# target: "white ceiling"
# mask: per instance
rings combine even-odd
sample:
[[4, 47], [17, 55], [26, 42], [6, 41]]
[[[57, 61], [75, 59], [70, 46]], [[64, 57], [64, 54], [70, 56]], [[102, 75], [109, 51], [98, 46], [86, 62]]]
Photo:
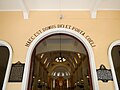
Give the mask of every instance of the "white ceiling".
[[86, 54], [86, 51], [83, 46], [81, 42], [80, 42], [74, 38], [66, 35], [61, 35], [61, 38], [60, 35], [54, 35], [50, 37], [49, 37], [44, 40], [39, 44], [38, 45], [36, 48], [36, 54], [38, 54], [46, 52], [56, 51], [60, 51], [60, 49], [64, 51], [78, 52], [84, 54]]
[[96, 14], [97, 10], [120, 10], [120, 0], [0, 0], [0, 11], [23, 11], [24, 18], [28, 18], [29, 12], [30, 11], [37, 11], [35, 10], [39, 11], [56, 10], [81, 10], [79, 11], [83, 10], [81, 11], [85, 10], [89, 10], [91, 14], [91, 17], [94, 18], [96, 17]]

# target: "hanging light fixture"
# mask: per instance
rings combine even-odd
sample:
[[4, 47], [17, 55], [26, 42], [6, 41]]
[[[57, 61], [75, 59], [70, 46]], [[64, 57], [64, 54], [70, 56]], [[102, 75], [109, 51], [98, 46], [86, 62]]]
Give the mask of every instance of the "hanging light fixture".
[[62, 56], [61, 49], [61, 33], [60, 35], [60, 48], [59, 57], [58, 57], [54, 60], [57, 62], [61, 62], [59, 63], [64, 62], [67, 60]]
[[62, 62], [61, 50], [61, 33], [60, 36], [60, 56], [58, 58], [59, 61]]
[[61, 21], [64, 17], [64, 15], [62, 13], [62, 2], [63, 1], [59, 0], [59, 12], [60, 16], [59, 14], [59, 18]]

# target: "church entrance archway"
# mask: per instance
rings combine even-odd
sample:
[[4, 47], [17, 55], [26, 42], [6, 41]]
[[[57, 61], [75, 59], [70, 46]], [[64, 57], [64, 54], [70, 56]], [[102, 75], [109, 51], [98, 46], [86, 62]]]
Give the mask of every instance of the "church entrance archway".
[[67, 90], [99, 90], [98, 87], [97, 77], [96, 73], [96, 69], [94, 61], [94, 57], [92, 49], [90, 45], [86, 39], [75, 31], [71, 31], [67, 29], [60, 28], [58, 29], [54, 29], [47, 31], [43, 33], [34, 40], [29, 47], [26, 59], [25, 68], [22, 85], [22, 90]]

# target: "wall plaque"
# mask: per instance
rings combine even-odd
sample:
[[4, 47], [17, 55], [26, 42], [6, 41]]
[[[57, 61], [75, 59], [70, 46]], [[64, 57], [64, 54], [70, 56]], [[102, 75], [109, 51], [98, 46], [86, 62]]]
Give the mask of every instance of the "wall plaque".
[[100, 80], [104, 82], [108, 82], [109, 80], [113, 81], [112, 72], [111, 74], [111, 69], [106, 69], [106, 67], [102, 64], [98, 70], [97, 68], [97, 74], [98, 80]]
[[24, 69], [24, 65], [26, 64], [22, 64], [19, 60], [17, 63], [13, 64], [12, 65], [9, 79], [9, 82], [22, 82], [23, 73]]

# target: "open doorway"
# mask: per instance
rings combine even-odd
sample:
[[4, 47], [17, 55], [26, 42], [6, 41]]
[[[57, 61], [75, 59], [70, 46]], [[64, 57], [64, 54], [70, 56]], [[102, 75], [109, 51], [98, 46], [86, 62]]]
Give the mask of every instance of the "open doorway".
[[2, 90], [3, 85], [5, 77], [7, 67], [9, 58], [9, 49], [5, 46], [0, 46], [0, 90]]
[[30, 75], [29, 76], [28, 90], [91, 90], [93, 89], [92, 84], [90, 68], [89, 59], [88, 53], [85, 47], [82, 42], [79, 41], [79, 40], [72, 36], [65, 34], [60, 34], [62, 33], [58, 34], [51, 35], [41, 40], [36, 46], [33, 51], [31, 59]]
[[11, 67], [12, 61], [12, 48], [11, 47], [7, 42], [0, 40], [0, 72], [1, 70], [0, 74], [1, 78], [0, 76], [0, 90], [6, 90], [6, 88], [8, 81]]

